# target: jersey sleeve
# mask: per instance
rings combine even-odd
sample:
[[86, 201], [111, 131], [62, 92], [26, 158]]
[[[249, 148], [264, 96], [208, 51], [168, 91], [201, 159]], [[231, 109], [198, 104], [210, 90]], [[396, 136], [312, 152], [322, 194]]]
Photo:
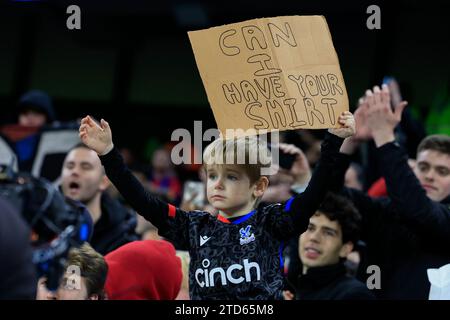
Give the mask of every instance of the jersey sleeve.
[[304, 192], [291, 198], [283, 205], [276, 205], [271, 208], [272, 213], [270, 217], [272, 227], [271, 228], [275, 235], [282, 238], [289, 238], [293, 236], [298, 235], [305, 231], [309, 223], [309, 219], [316, 211], [325, 197], [326, 193], [330, 190], [331, 185], [330, 177], [332, 177], [333, 169], [336, 162], [340, 147], [342, 145], [343, 139], [329, 133], [327, 133], [321, 147], [321, 156], [308, 185]]
[[148, 192], [136, 178], [125, 164], [118, 150], [115, 147], [112, 151], [100, 158], [108, 177], [124, 198], [132, 207], [139, 214], [156, 226], [160, 235], [176, 243], [178, 248], [188, 250], [189, 240], [188, 236], [189, 222], [190, 214], [163, 201]]

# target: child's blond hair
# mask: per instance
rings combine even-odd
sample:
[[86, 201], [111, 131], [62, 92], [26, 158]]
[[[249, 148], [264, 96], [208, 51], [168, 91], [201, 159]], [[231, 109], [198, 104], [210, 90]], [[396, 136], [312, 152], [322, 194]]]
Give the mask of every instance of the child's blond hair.
[[247, 136], [236, 138], [226, 139], [220, 138], [215, 140], [210, 144], [208, 145], [203, 154], [203, 159], [206, 170], [208, 166], [217, 165], [235, 165], [241, 167], [248, 176], [251, 183], [255, 183], [262, 175], [261, 173], [263, 168], [269, 168], [271, 165], [271, 156], [267, 142], [264, 141], [255, 136]]

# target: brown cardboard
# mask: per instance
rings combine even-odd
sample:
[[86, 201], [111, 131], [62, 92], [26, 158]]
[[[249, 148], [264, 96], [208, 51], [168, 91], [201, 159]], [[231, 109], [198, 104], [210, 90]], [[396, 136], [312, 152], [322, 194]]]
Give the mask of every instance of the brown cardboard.
[[337, 127], [337, 116], [348, 108], [348, 98], [338, 59], [325, 18], [321, 16], [284, 16], [272, 18], [255, 19], [208, 29], [188, 32], [202, 80], [219, 129], [224, 133], [226, 129], [289, 130], [304, 128], [326, 128]]

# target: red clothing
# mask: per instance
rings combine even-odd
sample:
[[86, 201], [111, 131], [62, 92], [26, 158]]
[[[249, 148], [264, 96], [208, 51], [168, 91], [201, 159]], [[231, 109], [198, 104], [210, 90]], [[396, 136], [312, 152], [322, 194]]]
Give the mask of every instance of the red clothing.
[[374, 182], [368, 191], [368, 195], [375, 198], [382, 197], [387, 197], [387, 190], [385, 180], [384, 178], [380, 178], [375, 182]]
[[169, 201], [173, 202], [180, 198], [181, 194], [181, 184], [176, 176], [167, 176], [161, 179], [156, 179], [152, 177], [150, 180], [150, 189], [154, 192], [158, 193], [162, 192], [166, 196], [168, 197]]
[[105, 259], [108, 265], [109, 269], [105, 287], [108, 299], [113, 300], [171, 300], [175, 299], [180, 289], [182, 279], [181, 260], [176, 256], [174, 246], [166, 241], [147, 240], [143, 241], [135, 241], [124, 245], [106, 255]]

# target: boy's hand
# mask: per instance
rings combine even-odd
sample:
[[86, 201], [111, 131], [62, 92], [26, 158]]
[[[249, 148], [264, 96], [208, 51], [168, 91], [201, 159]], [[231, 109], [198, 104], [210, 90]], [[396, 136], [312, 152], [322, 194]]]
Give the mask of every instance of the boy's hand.
[[100, 125], [95, 122], [89, 115], [81, 120], [81, 124], [79, 130], [79, 136], [82, 142], [87, 146], [93, 150], [99, 155], [105, 155], [113, 149], [112, 134], [109, 125], [105, 120], [101, 119]]
[[328, 131], [333, 134], [339, 137], [344, 139], [354, 135], [356, 130], [355, 129], [355, 121], [354, 117], [351, 112], [347, 111], [345, 111], [339, 116], [338, 120], [339, 124], [343, 127], [339, 128], [330, 128]]
[[399, 105], [398, 104], [393, 112], [391, 108], [390, 93], [387, 85], [383, 85], [382, 90], [377, 86], [374, 87], [373, 93], [369, 90], [368, 94], [366, 94], [366, 98], [368, 106], [366, 111], [367, 123], [377, 147], [389, 142], [395, 141], [394, 131], [395, 127], [400, 123], [402, 113], [408, 102], [402, 101]]

